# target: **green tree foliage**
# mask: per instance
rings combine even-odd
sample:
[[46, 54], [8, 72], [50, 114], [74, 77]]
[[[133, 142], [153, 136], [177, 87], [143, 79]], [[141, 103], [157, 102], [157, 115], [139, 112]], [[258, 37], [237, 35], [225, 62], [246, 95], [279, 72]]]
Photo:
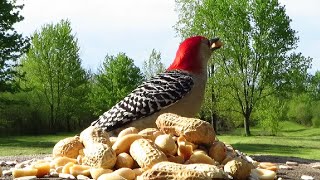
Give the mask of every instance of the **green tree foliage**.
[[165, 71], [165, 68], [162, 62], [161, 61], [161, 53], [156, 51], [157, 50], [153, 49], [149, 57], [149, 59], [144, 61], [143, 64], [143, 73], [147, 80], [148, 79], [149, 79], [157, 74]]
[[311, 121], [312, 117], [311, 106], [311, 101], [310, 97], [307, 93], [303, 93], [301, 94], [297, 94], [293, 97], [292, 98], [288, 104], [289, 109], [288, 110], [287, 114], [289, 119], [303, 125], [308, 125], [310, 126], [312, 122]]
[[127, 56], [123, 53], [120, 53], [116, 56], [112, 56], [108, 55], [106, 56], [102, 66], [98, 71], [98, 73], [93, 77], [92, 90], [90, 97], [90, 105], [96, 115], [100, 115], [105, 111], [109, 109], [119, 101], [129, 94], [129, 93], [141, 83], [143, 79], [143, 76], [139, 68], [135, 66], [133, 60]]
[[84, 117], [83, 115], [88, 112], [84, 102], [86, 101], [87, 94], [89, 93], [88, 82], [89, 77], [85, 70], [81, 66], [81, 60], [79, 56], [79, 49], [77, 39], [72, 33], [70, 22], [62, 19], [58, 24], [48, 24], [42, 27], [41, 31], [33, 33], [31, 46], [27, 54], [22, 60], [22, 71], [26, 73], [27, 87], [33, 90], [31, 95], [34, 99], [33, 104], [38, 105], [41, 110], [48, 116], [41, 118], [44, 119], [51, 130], [72, 130], [76, 125], [80, 124]]
[[28, 38], [23, 38], [22, 34], [19, 34], [13, 27], [14, 24], [19, 22], [25, 19], [20, 15], [20, 11], [23, 7], [23, 5], [17, 5], [15, 0], [9, 1], [11, 0], [1, 0], [0, 3], [0, 93], [8, 91], [13, 92], [18, 89], [16, 78], [22, 75], [17, 73], [16, 68], [18, 64], [17, 62], [20, 56], [27, 50], [28, 46]]
[[203, 35], [207, 37], [213, 37], [218, 36], [224, 41], [225, 45], [222, 50], [216, 52], [214, 60], [217, 68], [215, 72], [220, 73], [219, 80], [226, 85], [214, 87], [218, 88], [225, 88], [224, 92], [229, 92], [224, 99], [237, 103], [230, 112], [239, 112], [243, 116], [246, 135], [250, 135], [250, 118], [253, 111], [259, 101], [270, 95], [278, 93], [285, 90], [288, 91], [298, 85], [301, 79], [305, 79], [307, 75], [307, 70], [310, 66], [311, 59], [303, 57], [300, 53], [292, 53], [297, 46], [298, 38], [295, 31], [290, 26], [291, 19], [286, 15], [284, 6], [279, 5], [278, 0], [240, 0], [236, 1], [230, 0], [202, 0], [198, 1], [182, 0], [176, 0], [177, 8], [179, 15], [179, 19], [175, 27], [180, 36], [184, 38], [193, 35]]

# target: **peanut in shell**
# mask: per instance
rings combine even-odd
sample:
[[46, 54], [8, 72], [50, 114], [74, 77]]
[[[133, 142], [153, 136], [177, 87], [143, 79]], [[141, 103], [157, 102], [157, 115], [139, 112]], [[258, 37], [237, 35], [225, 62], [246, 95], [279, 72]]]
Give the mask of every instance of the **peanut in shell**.
[[96, 143], [101, 143], [106, 144], [110, 146], [112, 146], [112, 145], [109, 138], [109, 134], [105, 131], [102, 129], [98, 127], [92, 126], [90, 126], [84, 130], [80, 133], [80, 141], [83, 143], [84, 147], [90, 146], [91, 144]]
[[166, 161], [167, 161], [167, 159], [166, 155], [153, 144], [147, 140], [145, 139], [137, 139], [131, 144], [130, 149], [130, 153], [133, 159], [137, 162], [140, 167], [145, 168], [150, 168], [155, 164], [159, 162]]
[[57, 143], [55, 145], [52, 152], [53, 156], [54, 157], [58, 157], [60, 156], [72, 158], [77, 158], [78, 154], [79, 156], [79, 151], [84, 148], [83, 144], [80, 141], [80, 140], [79, 136], [75, 136], [73, 137], [69, 137], [61, 140]]
[[185, 136], [186, 140], [193, 143], [198, 144], [208, 144], [208, 145], [214, 142], [215, 138], [215, 133], [213, 128], [211, 124], [205, 121], [199, 119], [182, 117], [175, 114], [169, 113], [164, 113], [159, 116], [156, 121], [156, 124], [159, 129], [167, 134], [172, 134], [176, 136]]
[[101, 143], [93, 143], [84, 149], [84, 156], [82, 160], [82, 164], [85, 165], [98, 168], [100, 167], [108, 169], [113, 167], [115, 165], [116, 161], [116, 154], [111, 147], [105, 144]]

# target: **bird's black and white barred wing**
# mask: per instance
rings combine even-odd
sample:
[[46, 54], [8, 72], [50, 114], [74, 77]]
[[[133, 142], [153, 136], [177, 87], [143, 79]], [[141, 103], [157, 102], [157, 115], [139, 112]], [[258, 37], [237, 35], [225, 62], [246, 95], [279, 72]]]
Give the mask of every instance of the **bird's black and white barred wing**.
[[149, 80], [145, 82], [139, 86], [126, 97], [121, 101], [114, 106], [108, 111], [104, 113], [100, 116], [98, 120], [94, 121], [91, 125], [100, 127], [105, 130], [110, 131], [119, 127], [123, 125], [144, 117], [152, 115], [152, 114], [170, 106], [178, 101], [191, 91], [192, 87], [194, 83], [191, 75], [180, 71], [168, 71], [170, 72], [161, 73]]

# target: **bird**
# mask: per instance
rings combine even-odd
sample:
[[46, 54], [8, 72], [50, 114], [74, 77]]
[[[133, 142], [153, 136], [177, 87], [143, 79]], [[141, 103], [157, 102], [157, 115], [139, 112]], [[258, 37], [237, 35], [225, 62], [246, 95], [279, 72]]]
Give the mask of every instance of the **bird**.
[[203, 36], [192, 36], [181, 42], [177, 51], [176, 56], [172, 63], [165, 72], [156, 75], [150, 79], [145, 81], [115, 105], [105, 112], [96, 120], [91, 123], [91, 126], [98, 127], [112, 134], [117, 134], [123, 129], [129, 127], [135, 127], [140, 130], [147, 128], [155, 127], [155, 121], [160, 114], [165, 113], [174, 113], [181, 116], [188, 117], [195, 117], [200, 110], [202, 102], [204, 98], [205, 88], [207, 80], [207, 64], [213, 51], [220, 48], [223, 45], [219, 38], [208, 39]]

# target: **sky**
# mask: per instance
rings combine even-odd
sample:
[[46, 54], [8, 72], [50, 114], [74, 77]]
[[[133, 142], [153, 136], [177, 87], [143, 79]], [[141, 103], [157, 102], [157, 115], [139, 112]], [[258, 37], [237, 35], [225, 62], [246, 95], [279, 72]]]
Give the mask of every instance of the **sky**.
[[[174, 11], [175, 7], [174, 0], [87, 0], [18, 0], [18, 3], [24, 3], [25, 5], [21, 13], [25, 18], [23, 21], [15, 25], [16, 30], [28, 36], [41, 29], [44, 24], [53, 23], [57, 23], [62, 19], [69, 19], [74, 33], [78, 39], [83, 67], [95, 71], [102, 63], [106, 55], [116, 55], [120, 52], [126, 53], [130, 58], [134, 59], [136, 65], [142, 67], [143, 60], [147, 60], [153, 48], [161, 52], [162, 60], [167, 67], [174, 58], [177, 49], [181, 40], [177, 35], [173, 27], [178, 19], [178, 14]], [[292, 19], [291, 27], [298, 32], [300, 39], [297, 50], [305, 56], [309, 56], [313, 58], [311, 73], [320, 70], [320, 13], [319, 9], [320, 5], [320, 0], [279, 0], [280, 4], [286, 6], [287, 15]]]

